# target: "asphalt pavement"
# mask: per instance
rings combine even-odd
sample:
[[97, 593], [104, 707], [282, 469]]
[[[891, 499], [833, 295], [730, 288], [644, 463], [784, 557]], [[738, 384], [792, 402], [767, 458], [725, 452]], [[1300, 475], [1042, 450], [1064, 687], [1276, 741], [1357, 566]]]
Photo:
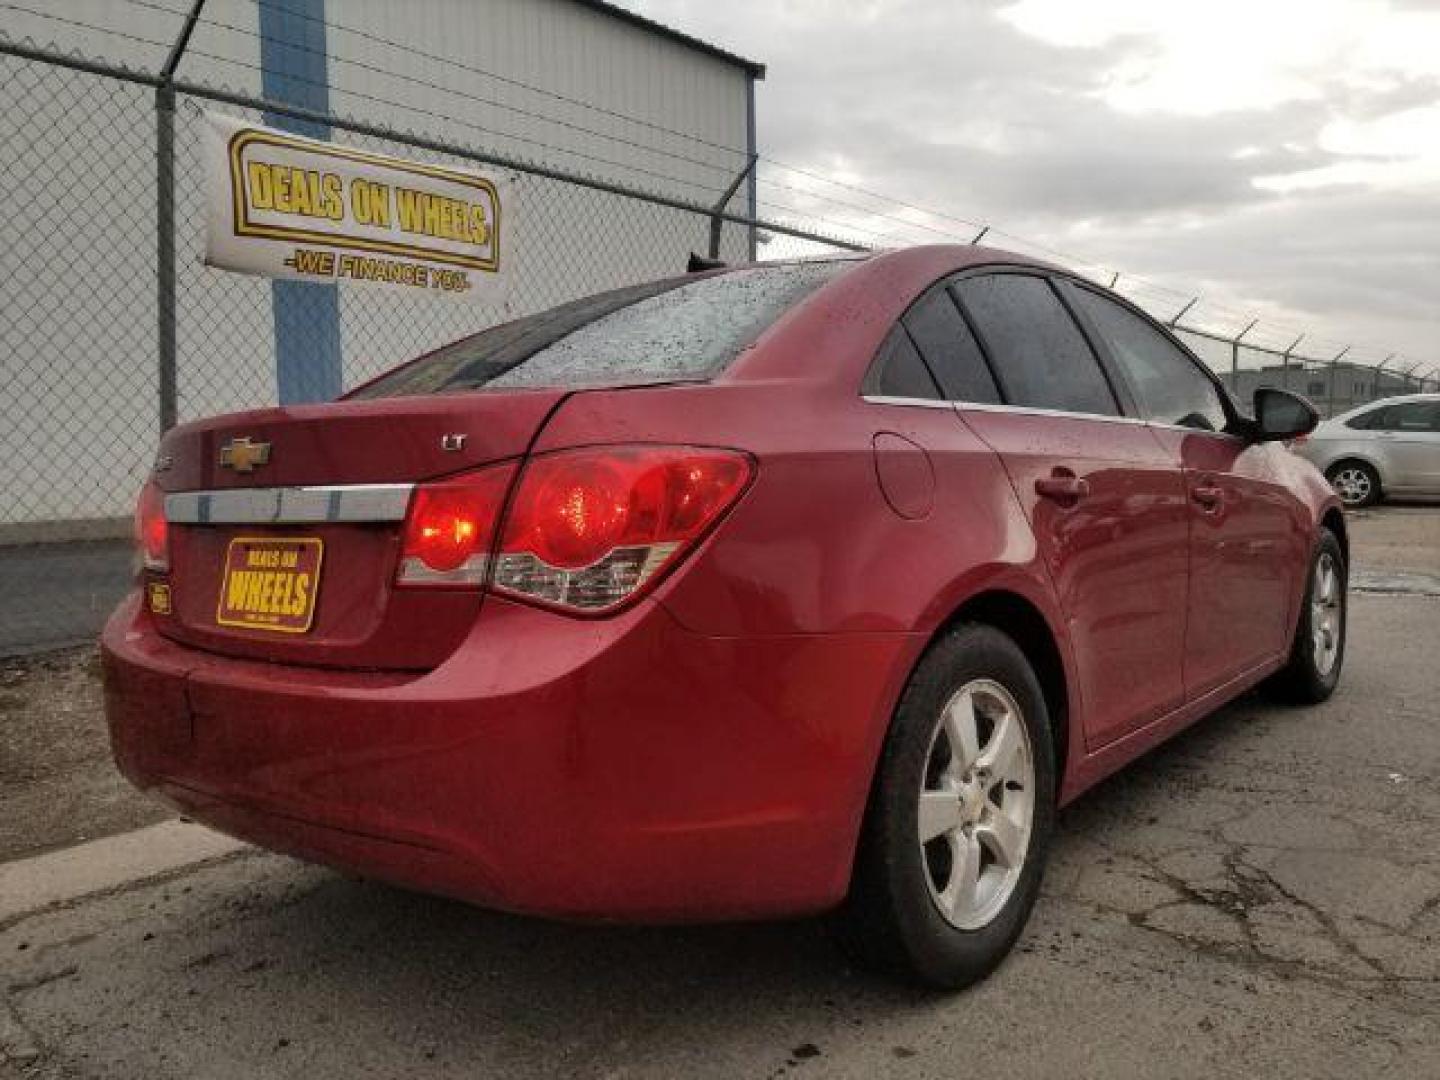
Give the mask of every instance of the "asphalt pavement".
[[[1044, 894], [1015, 954], [986, 983], [958, 996], [924, 994], [846, 967], [818, 922], [668, 929], [567, 926], [502, 915], [361, 881], [248, 848], [205, 853], [206, 861], [92, 882], [67, 898], [60, 882], [94, 860], [0, 866], [0, 893], [50, 882], [34, 904], [0, 901], [0, 1077], [13, 1078], [522, 1077], [1060, 1077], [1328, 1077], [1440, 1075], [1440, 695], [1434, 648], [1440, 636], [1440, 598], [1417, 590], [1363, 588], [1352, 596], [1350, 650], [1340, 692], [1321, 708], [1287, 708], [1246, 697], [1110, 779], [1064, 812]], [[1440, 511], [1419, 512], [1414, 522], [1381, 513], [1355, 522], [1361, 571], [1433, 578], [1440, 565]], [[1392, 543], [1388, 558], [1369, 539], [1398, 522], [1419, 540]]]
[[0, 546], [0, 657], [40, 652], [95, 639], [105, 619], [127, 591], [133, 578], [132, 545], [128, 540], [98, 540], [66, 543]]

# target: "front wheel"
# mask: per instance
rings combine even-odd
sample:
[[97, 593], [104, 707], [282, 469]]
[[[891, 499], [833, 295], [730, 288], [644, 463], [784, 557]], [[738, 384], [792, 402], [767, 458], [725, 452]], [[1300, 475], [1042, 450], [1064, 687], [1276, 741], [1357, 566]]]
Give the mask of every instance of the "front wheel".
[[1382, 492], [1380, 478], [1375, 469], [1364, 462], [1351, 460], [1338, 463], [1328, 470], [1326, 477], [1339, 498], [1347, 508], [1356, 509], [1370, 506], [1379, 501]]
[[1312, 557], [1306, 592], [1287, 664], [1270, 679], [1269, 687], [1280, 699], [1301, 704], [1316, 704], [1329, 699], [1338, 683], [1345, 652], [1348, 578], [1344, 555], [1337, 538], [1329, 529], [1322, 527]]
[[1055, 763], [1048, 713], [1039, 683], [1024, 654], [1008, 636], [989, 626], [963, 625], [938, 640], [917, 665], [894, 716], [874, 782], [849, 896], [837, 922], [842, 945], [869, 964], [930, 986], [957, 990], [983, 977], [1003, 959], [1022, 930], [1038, 893], [1054, 819]]

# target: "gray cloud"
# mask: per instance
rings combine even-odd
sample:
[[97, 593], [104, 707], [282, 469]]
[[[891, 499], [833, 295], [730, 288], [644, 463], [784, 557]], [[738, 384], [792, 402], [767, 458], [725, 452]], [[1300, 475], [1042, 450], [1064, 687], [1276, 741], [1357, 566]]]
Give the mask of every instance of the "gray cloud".
[[[1440, 192], [1391, 192], [1353, 184], [1280, 194], [1256, 186], [1255, 179], [1316, 169], [1348, 160], [1319, 147], [1320, 132], [1334, 118], [1366, 121], [1440, 101], [1440, 78], [1395, 79], [1387, 86], [1352, 85], [1334, 71], [1316, 99], [1200, 117], [1119, 112], [1097, 94], [1115, 65], [1151, 54], [1155, 41], [1118, 37], [1097, 48], [1062, 48], [1027, 36], [996, 15], [1002, 0], [944, 4], [906, 0], [794, 5], [745, 0], [718, 5], [692, 0], [636, 0], [633, 7], [770, 64], [759, 98], [761, 150], [773, 158], [825, 174], [840, 170], [866, 188], [1005, 229], [1185, 289], [1217, 288], [1243, 301], [1293, 308], [1319, 334], [1388, 341], [1416, 356], [1440, 360], [1435, 301], [1440, 283]], [[774, 202], [802, 203], [796, 194], [764, 189]], [[1224, 59], [1217, 56], [1215, 79], [1226, 78]]]

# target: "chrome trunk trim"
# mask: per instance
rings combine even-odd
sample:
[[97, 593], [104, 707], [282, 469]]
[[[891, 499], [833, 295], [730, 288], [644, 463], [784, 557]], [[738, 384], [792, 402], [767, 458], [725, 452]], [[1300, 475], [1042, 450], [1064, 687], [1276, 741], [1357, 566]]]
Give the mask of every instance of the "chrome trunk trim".
[[404, 519], [413, 485], [408, 483], [236, 489], [170, 493], [165, 497], [165, 515], [168, 522], [180, 524], [291, 524], [396, 522]]

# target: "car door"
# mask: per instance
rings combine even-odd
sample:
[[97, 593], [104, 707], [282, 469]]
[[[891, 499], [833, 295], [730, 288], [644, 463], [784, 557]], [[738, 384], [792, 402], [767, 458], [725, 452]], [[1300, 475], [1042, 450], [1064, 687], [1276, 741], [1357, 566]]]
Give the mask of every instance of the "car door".
[[962, 330], [972, 331], [1002, 393], [1001, 405], [959, 401], [957, 413], [1001, 459], [1028, 518], [1066, 619], [1080, 692], [1085, 742], [1091, 750], [1111, 742], [1176, 708], [1183, 700], [1182, 656], [1187, 574], [1185, 493], [1177, 467], [1141, 420], [1126, 416], [1120, 396], [1049, 279], [1035, 273], [990, 271], [960, 275], [951, 293], [963, 315]]
[[1440, 492], [1440, 401], [1406, 401], [1393, 404], [1384, 409], [1372, 429], [1374, 437], [1380, 445], [1380, 454], [1387, 465], [1385, 481], [1391, 490], [1430, 494]]
[[1286, 648], [1293, 604], [1309, 552], [1308, 517], [1286, 485], [1281, 448], [1273, 444], [1254, 444], [1224, 430], [1232, 421], [1222, 390], [1203, 366], [1144, 314], [1091, 287], [1066, 282], [1063, 290], [1127, 385], [1171, 462], [1182, 469], [1188, 501], [1189, 588], [1184, 649], [1184, 676], [1187, 698], [1194, 699], [1268, 660]]

